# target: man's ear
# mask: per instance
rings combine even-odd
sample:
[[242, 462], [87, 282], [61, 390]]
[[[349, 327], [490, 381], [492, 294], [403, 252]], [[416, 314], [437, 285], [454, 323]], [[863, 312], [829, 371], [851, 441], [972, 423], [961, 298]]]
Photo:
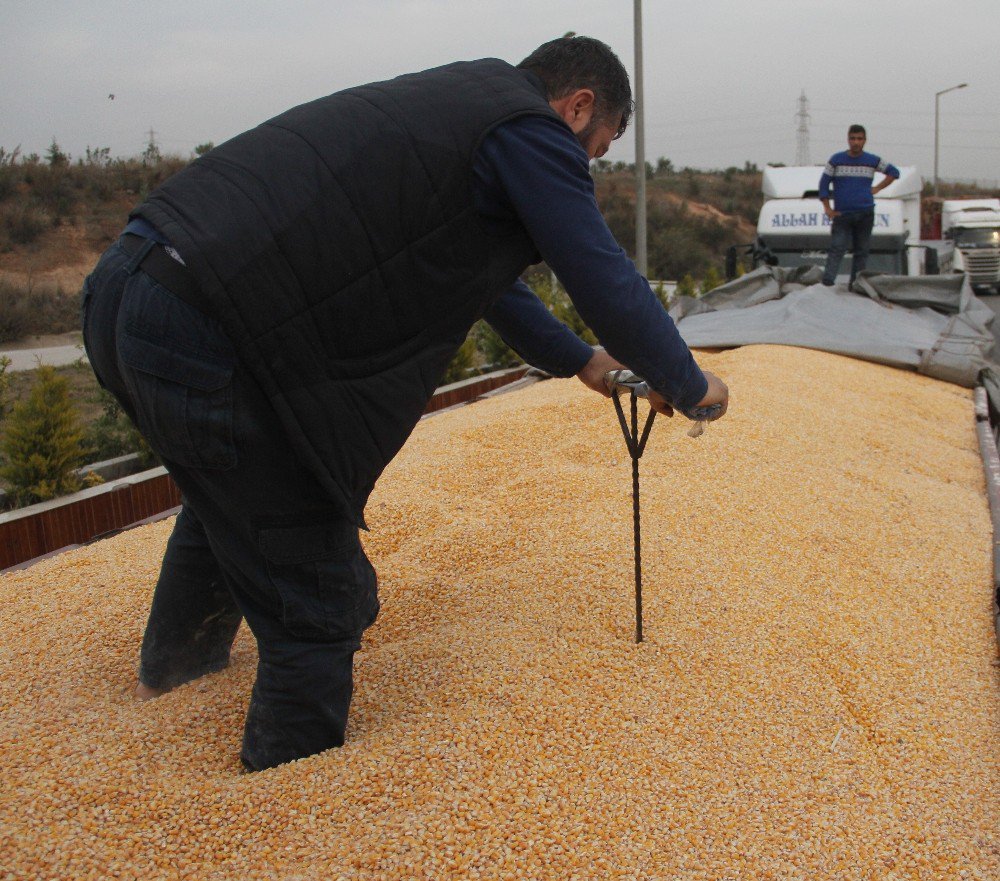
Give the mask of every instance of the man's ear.
[[559, 99], [549, 101], [552, 107], [577, 135], [591, 122], [595, 105], [595, 96], [592, 90], [584, 88], [575, 91]]

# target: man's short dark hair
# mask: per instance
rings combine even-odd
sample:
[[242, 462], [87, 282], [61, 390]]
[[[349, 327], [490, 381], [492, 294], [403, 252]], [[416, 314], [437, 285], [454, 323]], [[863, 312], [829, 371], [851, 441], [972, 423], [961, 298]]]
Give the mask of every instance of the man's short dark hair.
[[859, 124], [852, 124], [848, 130], [848, 135], [855, 134], [861, 134], [867, 137], [865, 127]]
[[517, 66], [532, 72], [542, 80], [548, 101], [557, 100], [585, 87], [595, 93], [595, 118], [617, 126], [616, 140], [624, 134], [634, 110], [631, 89], [627, 72], [619, 59], [609, 46], [594, 38], [579, 36], [566, 36], [548, 42], [540, 46]]

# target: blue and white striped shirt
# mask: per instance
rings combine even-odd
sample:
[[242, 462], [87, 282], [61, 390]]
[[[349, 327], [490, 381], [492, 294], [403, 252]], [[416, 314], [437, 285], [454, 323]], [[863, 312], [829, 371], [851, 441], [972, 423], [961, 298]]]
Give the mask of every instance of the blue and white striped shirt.
[[855, 157], [847, 151], [842, 151], [831, 156], [820, 179], [819, 192], [819, 199], [830, 199], [830, 187], [832, 182], [834, 193], [834, 208], [838, 211], [844, 212], [872, 210], [875, 206], [871, 190], [875, 173], [879, 172], [896, 179], [901, 175], [898, 169], [878, 156], [865, 152]]

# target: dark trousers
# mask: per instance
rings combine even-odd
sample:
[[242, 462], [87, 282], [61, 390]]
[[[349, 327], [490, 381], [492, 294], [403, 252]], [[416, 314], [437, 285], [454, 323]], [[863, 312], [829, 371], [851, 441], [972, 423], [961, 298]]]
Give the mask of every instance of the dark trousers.
[[845, 212], [833, 218], [831, 232], [831, 242], [822, 283], [826, 285], [834, 285], [843, 256], [849, 248], [853, 254], [850, 278], [851, 285], [866, 265], [874, 221], [874, 210], [869, 211]]
[[148, 686], [166, 689], [225, 667], [241, 618], [245, 618], [257, 641], [259, 661], [245, 725], [241, 758], [250, 769], [263, 769], [343, 744], [352, 692], [353, 657], [364, 631], [378, 614], [377, 579], [359, 541], [358, 529], [321, 492], [315, 479], [296, 460], [271, 405], [240, 362], [218, 323], [179, 299], [137, 267], [143, 253], [128, 256], [119, 241], [105, 253], [83, 287], [84, 344], [98, 380], [121, 402], [181, 489], [184, 504], [167, 546], [141, 649], [139, 679]]

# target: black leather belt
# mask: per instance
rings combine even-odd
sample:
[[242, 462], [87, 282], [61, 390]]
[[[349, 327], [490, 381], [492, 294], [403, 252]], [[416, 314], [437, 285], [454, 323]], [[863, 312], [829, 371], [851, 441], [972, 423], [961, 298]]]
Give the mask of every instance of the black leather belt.
[[[208, 314], [208, 305], [201, 289], [190, 270], [184, 265], [169, 255], [158, 242], [149, 251], [139, 264], [139, 268], [180, 299], [201, 312]], [[147, 238], [126, 232], [123, 237], [123, 247], [127, 254], [133, 255], [147, 242]]]

